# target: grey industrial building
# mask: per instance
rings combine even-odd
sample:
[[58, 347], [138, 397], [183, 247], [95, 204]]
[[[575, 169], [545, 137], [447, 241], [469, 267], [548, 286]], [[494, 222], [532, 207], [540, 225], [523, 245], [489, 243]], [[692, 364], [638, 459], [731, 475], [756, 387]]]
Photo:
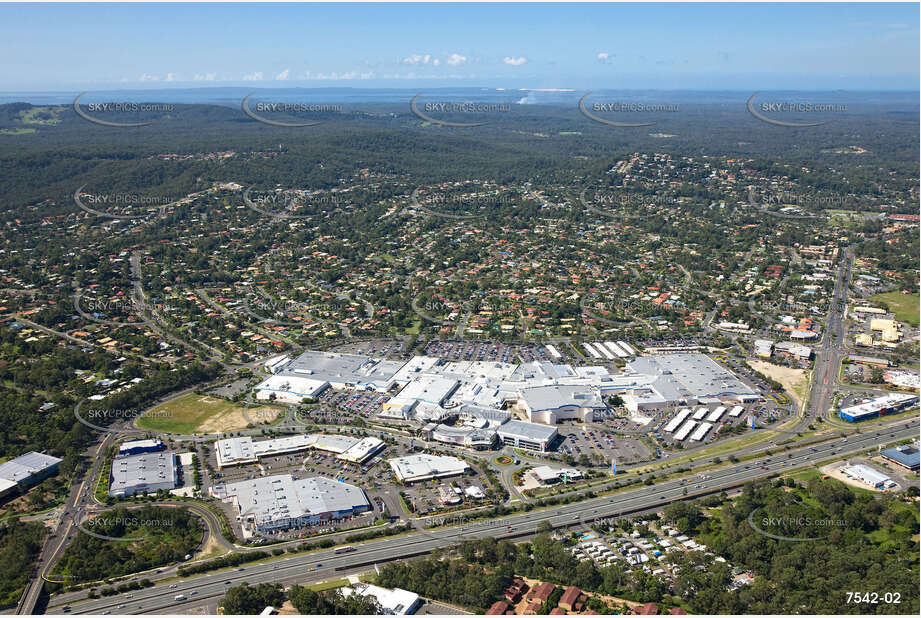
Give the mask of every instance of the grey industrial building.
[[161, 489], [170, 490], [176, 487], [179, 482], [179, 468], [176, 464], [176, 458], [175, 453], [161, 451], [140, 453], [136, 455], [120, 456], [113, 459], [110, 477], [109, 495], [115, 497], [129, 497], [137, 494], [154, 493]]
[[165, 449], [164, 443], [158, 439], [138, 439], [122, 442], [119, 448], [119, 456], [125, 456], [143, 453], [160, 451]]
[[557, 429], [553, 426], [536, 424], [515, 420], [509, 420], [495, 429], [500, 440], [505, 444], [510, 446], [543, 452], [547, 451], [558, 435]]
[[918, 443], [914, 442], [915, 443], [902, 445], [887, 449], [881, 451], [880, 455], [889, 462], [895, 464], [913, 472], [917, 472], [921, 466], [921, 454]]
[[371, 506], [363, 490], [359, 487], [321, 477], [298, 479], [284, 474], [257, 478], [233, 483], [216, 485], [211, 491], [215, 496], [232, 502], [237, 509], [241, 520], [258, 532], [262, 533], [299, 527], [352, 516], [370, 510]]
[[6, 497], [18, 490], [26, 489], [57, 473], [61, 459], [56, 457], [32, 451], [4, 463], [0, 465], [0, 498]]

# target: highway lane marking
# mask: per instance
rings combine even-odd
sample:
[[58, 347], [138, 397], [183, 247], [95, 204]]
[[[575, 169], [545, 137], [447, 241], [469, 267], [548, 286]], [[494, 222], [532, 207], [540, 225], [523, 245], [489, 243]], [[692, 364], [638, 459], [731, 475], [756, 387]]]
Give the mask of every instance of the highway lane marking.
[[[749, 469], [729, 472], [718, 481], [725, 482], [732, 482], [734, 477], [738, 475], [744, 476], [749, 475], [754, 480], [760, 476], [758, 469]], [[808, 465], [808, 457], [812, 457], [813, 453], [806, 453], [787, 460], [791, 467], [784, 471], [789, 471], [798, 466], [792, 465], [799, 463], [803, 465]], [[860, 448], [852, 450], [859, 450], [866, 447], [869, 444], [878, 443], [877, 436], [866, 435], [864, 439], [850, 444], [853, 447], [859, 446]], [[261, 570], [267, 565], [260, 565], [260, 571], [256, 573], [251, 572], [245, 576], [239, 576], [235, 577], [231, 574], [231, 579], [242, 579], [253, 576], [258, 576], [271, 575], [272, 571], [276, 571], [279, 569], [271, 569]], [[836, 454], [834, 451], [842, 447], [832, 444], [826, 446], [819, 451], [814, 451], [815, 455]], [[383, 551], [392, 551], [393, 547], [379, 547], [381, 548], [370, 549], [366, 552], [365, 556], [369, 558], [373, 557], [374, 555]], [[562, 516], [583, 514], [588, 509], [582, 510], [578, 508], [573, 508], [573, 510], [551, 516], [551, 519]], [[203, 583], [196, 585], [193, 582], [198, 580], [190, 580], [189, 585], [196, 589], [201, 589], [207, 586], [220, 586], [223, 584], [213, 583]], [[660, 491], [666, 494], [682, 489], [682, 487], [650, 489], [646, 493]], [[647, 496], [639, 495], [631, 499], [620, 502], [620, 507], [631, 505], [637, 501], [642, 499]], [[161, 596], [162, 592], [151, 589], [151, 595], [144, 598], [155, 598]], [[529, 524], [530, 514], [520, 514], [517, 519], [524, 517], [525, 521], [519, 523]], [[437, 539], [422, 539], [418, 541], [411, 541], [409, 544], [415, 545], [425, 541], [433, 542]], [[446, 538], [464, 535], [456, 533], [448, 533], [443, 536]], [[300, 564], [283, 568], [286, 570], [293, 568], [301, 568], [306, 565]], [[323, 558], [324, 553], [309, 557], [311, 561], [319, 558]], [[909, 433], [904, 429], [897, 432], [900, 434], [897, 439], [904, 437], [902, 434]], [[219, 574], [213, 574], [210, 576], [205, 576], [219, 578], [228, 576]], [[286, 561], [296, 559], [299, 557], [292, 557], [284, 560]], [[100, 609], [107, 606], [103, 605], [96, 609]], [[334, 558], [326, 558], [337, 562]], [[685, 498], [692, 499], [692, 495]], [[530, 530], [521, 532], [530, 533]], [[640, 508], [645, 505], [639, 504]], [[391, 559], [392, 555], [386, 557]], [[280, 575], [276, 572], [275, 576]], [[831, 453], [827, 453], [827, 451], [832, 451]], [[719, 487], [713, 487], [714, 490]], [[707, 494], [712, 492], [703, 492]], [[333, 554], [324, 554], [332, 556]], [[165, 607], [173, 604], [167, 604]], [[488, 532], [484, 530], [480, 532]], [[598, 511], [598, 508], [593, 511]]]

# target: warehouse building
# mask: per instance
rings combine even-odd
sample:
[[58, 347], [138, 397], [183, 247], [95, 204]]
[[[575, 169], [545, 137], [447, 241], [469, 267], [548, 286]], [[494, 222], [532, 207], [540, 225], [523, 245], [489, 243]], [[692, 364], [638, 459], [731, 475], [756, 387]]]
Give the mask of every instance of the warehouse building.
[[905, 410], [917, 404], [919, 397], [909, 394], [891, 393], [884, 396], [873, 399], [867, 402], [840, 409], [838, 417], [849, 422], [859, 422]]
[[32, 451], [4, 463], [0, 465], [0, 499], [18, 491], [24, 490], [57, 473], [61, 459], [56, 457]]
[[266, 372], [274, 374], [283, 368], [291, 360], [289, 356], [285, 355], [279, 355], [281, 356], [274, 357], [264, 362], [264, 369]]
[[158, 439], [140, 439], [122, 442], [119, 447], [119, 456], [133, 455], [142, 453], [155, 452], [166, 449], [164, 443]]
[[113, 459], [110, 476], [109, 496], [121, 498], [133, 496], [138, 494], [155, 493], [160, 490], [172, 490], [179, 484], [179, 469], [174, 452], [144, 452], [136, 455], [120, 456]]
[[421, 454], [390, 459], [389, 463], [398, 481], [407, 484], [437, 478], [443, 478], [465, 474], [470, 468], [468, 464], [459, 458], [448, 456], [441, 456]]
[[355, 486], [321, 477], [296, 479], [291, 475], [281, 474], [214, 486], [211, 493], [219, 498], [232, 503], [238, 512], [238, 518], [252, 531], [265, 534], [272, 531], [290, 529], [353, 516], [370, 510], [371, 506], [363, 490]]
[[763, 358], [770, 358], [773, 352], [774, 342], [770, 340], [760, 339], [756, 339], [754, 342], [754, 350], [757, 355]]
[[339, 589], [345, 597], [355, 594], [362, 596], [371, 596], [375, 598], [381, 607], [381, 615], [413, 615], [420, 606], [420, 597], [415, 593], [398, 588], [388, 589], [366, 583], [359, 583], [351, 587], [344, 587]]
[[887, 359], [862, 355], [848, 355], [847, 360], [852, 363], [882, 368], [887, 368], [891, 366], [891, 362]]
[[917, 443], [903, 445], [883, 450], [880, 453], [881, 457], [889, 462], [913, 472], [917, 472], [921, 466], [921, 451]]
[[814, 351], [808, 346], [790, 341], [780, 341], [775, 346], [775, 350], [779, 353], [786, 354], [801, 360], [811, 360]]
[[866, 484], [875, 489], [891, 489], [899, 486], [890, 477], [864, 464], [855, 464], [848, 466], [842, 467], [841, 472], [846, 475], [861, 481]]

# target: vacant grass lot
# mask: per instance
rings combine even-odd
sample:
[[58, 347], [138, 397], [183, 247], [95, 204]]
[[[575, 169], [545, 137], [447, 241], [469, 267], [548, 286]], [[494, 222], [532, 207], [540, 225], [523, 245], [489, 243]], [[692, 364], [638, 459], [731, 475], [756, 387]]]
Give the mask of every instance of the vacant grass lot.
[[918, 294], [903, 294], [898, 291], [895, 291], [873, 296], [870, 300], [878, 301], [886, 304], [898, 321], [906, 322], [914, 326], [919, 326], [919, 306], [921, 306], [921, 296]]
[[[138, 419], [137, 424], [139, 428], [153, 431], [185, 434], [226, 432], [245, 428], [249, 424], [243, 413], [243, 406], [218, 398], [190, 393], [159, 405]], [[270, 406], [262, 406], [257, 408], [251, 408], [246, 412], [254, 422], [271, 422], [282, 409]]]

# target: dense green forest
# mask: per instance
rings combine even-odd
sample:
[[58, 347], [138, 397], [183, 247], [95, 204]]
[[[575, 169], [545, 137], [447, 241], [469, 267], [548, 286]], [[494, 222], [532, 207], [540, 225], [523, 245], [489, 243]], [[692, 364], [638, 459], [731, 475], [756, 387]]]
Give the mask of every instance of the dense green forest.
[[14, 519], [0, 523], [0, 608], [4, 609], [16, 606], [31, 576], [31, 572], [27, 565], [32, 565], [41, 550], [42, 543], [47, 533], [46, 527], [40, 522], [24, 522]]
[[[551, 181], [578, 169], [590, 175], [597, 162], [637, 151], [694, 155], [741, 156], [763, 161], [762, 168], [787, 164], [825, 162], [829, 167], [848, 168], [848, 186], [832, 187], [820, 170], [780, 171], [822, 189], [841, 189], [845, 193], [871, 193], [881, 181], [910, 183], [916, 176], [918, 112], [892, 114], [885, 105], [852, 105], [851, 112], [825, 127], [821, 134], [802, 129], [782, 131], [753, 119], [745, 110], [720, 105], [688, 104], [659, 125], [670, 137], [666, 139], [644, 130], [613, 131], [584, 118], [574, 106], [519, 106], [513, 114], [495, 119], [487, 132], [422, 124], [405, 105], [370, 104], [365, 114], [351, 111], [331, 115], [326, 123], [295, 134], [288, 129], [267, 126], [244, 116], [239, 109], [214, 105], [178, 105], [172, 113], [154, 117], [154, 125], [132, 129], [107, 129], [82, 120], [67, 106], [58, 106], [59, 124], [32, 126], [22, 121], [22, 114], [34, 107], [28, 104], [0, 104], [0, 129], [36, 128], [36, 133], [3, 136], [0, 146], [0, 198], [18, 216], [20, 206], [52, 199], [67, 208], [76, 188], [85, 184], [99, 191], [143, 192], [146, 187], [162, 195], [183, 195], [209, 182], [230, 180], [256, 186], [294, 185], [329, 188], [362, 167], [410, 177], [420, 183], [466, 178], [492, 178], [501, 183], [529, 180]], [[155, 155], [167, 153], [204, 153], [233, 150], [241, 155], [224, 160], [158, 160]], [[868, 151], [859, 157], [838, 153], [838, 148], [859, 142]]]
[[184, 509], [149, 505], [133, 509], [121, 507], [107, 511], [83, 523], [83, 526], [95, 534], [127, 539], [142, 539], [133, 541], [117, 541], [100, 538], [78, 531], [73, 540], [55, 566], [55, 574], [65, 577], [74, 582], [96, 581], [155, 568], [184, 559], [185, 555], [193, 552], [201, 542], [203, 534], [202, 524], [198, 517]]
[[285, 596], [280, 585], [266, 583], [251, 585], [245, 583], [228, 589], [220, 604], [225, 615], [259, 615], [265, 607], [270, 606], [277, 608], [284, 602]]
[[[677, 552], [674, 585], [639, 569], [630, 569], [622, 560], [600, 569], [591, 561], [579, 561], [566, 547], [572, 540], [556, 541], [547, 530], [529, 542], [518, 544], [490, 538], [466, 542], [435, 555], [384, 566], [377, 582], [382, 586], [407, 588], [423, 595], [483, 610], [499, 599], [513, 575], [525, 576], [635, 601], [684, 606], [690, 613], [708, 614], [891, 613], [918, 613], [918, 514], [916, 504], [903, 502], [901, 496], [859, 494], [836, 480], [813, 480], [801, 487], [790, 481], [749, 483], [737, 500], [714, 498], [699, 503], [679, 502], [665, 508], [663, 518], [680, 530], [701, 540], [728, 564], [700, 551]], [[757, 509], [759, 520], [766, 515], [795, 522], [848, 522], [840, 525], [797, 532], [802, 537], [818, 532], [827, 536], [808, 542], [779, 541], [759, 533], [748, 523], [748, 516]], [[900, 605], [846, 605], [847, 591], [898, 592], [902, 596]], [[755, 577], [751, 585], [733, 586], [732, 566], [753, 572]]]
[[[47, 452], [65, 459], [60, 469], [65, 476], [73, 472], [92, 434], [91, 429], [77, 421], [73, 411], [77, 401], [66, 393], [88, 396], [87, 385], [75, 373], [76, 369], [93, 372], [110, 371], [118, 366], [111, 355], [95, 351], [88, 352], [74, 347], [64, 347], [49, 339], [26, 342], [7, 324], [0, 324], [0, 399], [0, 422], [6, 427], [15, 427], [17, 431], [0, 433], [0, 458], [14, 457], [31, 450]], [[219, 374], [220, 366], [193, 362], [175, 370], [166, 365], [159, 367], [146, 379], [132, 388], [113, 395], [105, 400], [92, 403], [97, 410], [143, 410], [164, 394], [211, 380]], [[124, 419], [124, 415], [108, 415], [101, 413], [93, 418], [93, 424], [104, 425]], [[144, 375], [140, 366], [129, 364], [120, 366], [122, 375], [129, 377]], [[40, 407], [47, 402], [55, 404], [51, 410], [41, 412]]]
[[380, 613], [380, 606], [374, 598], [355, 595], [345, 596], [337, 590], [318, 592], [306, 587], [295, 585], [285, 592], [279, 584], [263, 584], [251, 585], [244, 583], [229, 589], [220, 604], [225, 615], [258, 615], [267, 605], [278, 609], [288, 599], [301, 615], [374, 615]]

